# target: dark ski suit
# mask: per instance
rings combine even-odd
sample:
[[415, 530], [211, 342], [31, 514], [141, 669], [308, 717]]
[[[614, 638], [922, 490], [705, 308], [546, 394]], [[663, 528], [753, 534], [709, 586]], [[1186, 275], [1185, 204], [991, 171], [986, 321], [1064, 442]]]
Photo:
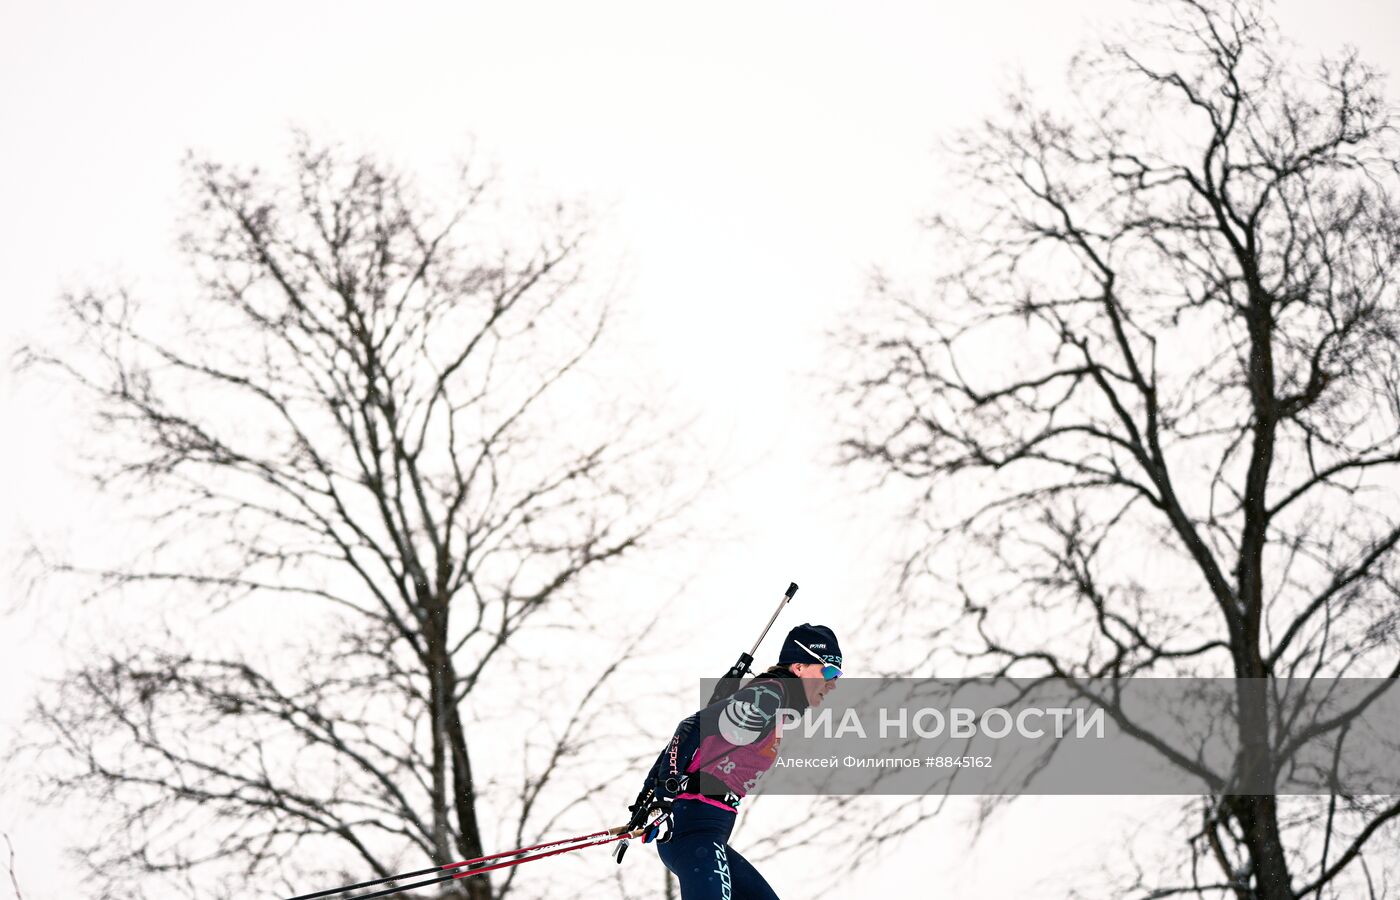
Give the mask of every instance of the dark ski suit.
[[709, 706], [683, 720], [647, 776], [659, 799], [672, 799], [673, 832], [670, 840], [657, 845], [662, 861], [680, 882], [683, 900], [778, 900], [776, 894], [752, 865], [727, 844], [741, 799], [756, 786], [777, 758], [780, 735], [777, 728], [779, 709], [788, 709], [800, 714], [808, 705], [801, 679], [784, 669], [774, 668], [760, 675], [730, 697]]

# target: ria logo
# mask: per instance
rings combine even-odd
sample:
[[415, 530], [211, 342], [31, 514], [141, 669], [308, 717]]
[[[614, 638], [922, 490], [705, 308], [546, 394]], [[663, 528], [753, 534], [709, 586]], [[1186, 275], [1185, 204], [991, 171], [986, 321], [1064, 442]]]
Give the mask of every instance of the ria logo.
[[[776, 690], [765, 685], [757, 685], [738, 694], [725, 707], [719, 717], [718, 725], [721, 736], [730, 744], [740, 746], [751, 744], [760, 737], [772, 722], [777, 709], [781, 706], [782, 697]], [[746, 693], [752, 699], [739, 699]]]

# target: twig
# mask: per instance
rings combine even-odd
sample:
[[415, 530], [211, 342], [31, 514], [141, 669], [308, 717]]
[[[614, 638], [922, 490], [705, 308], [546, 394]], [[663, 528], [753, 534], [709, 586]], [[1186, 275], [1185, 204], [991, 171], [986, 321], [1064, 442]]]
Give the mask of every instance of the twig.
[[8, 872], [15, 894], [16, 900], [23, 900], [23, 895], [18, 882], [15, 869], [15, 852], [8, 833], [0, 833], [3, 838], [8, 849], [9, 856], [8, 861]]

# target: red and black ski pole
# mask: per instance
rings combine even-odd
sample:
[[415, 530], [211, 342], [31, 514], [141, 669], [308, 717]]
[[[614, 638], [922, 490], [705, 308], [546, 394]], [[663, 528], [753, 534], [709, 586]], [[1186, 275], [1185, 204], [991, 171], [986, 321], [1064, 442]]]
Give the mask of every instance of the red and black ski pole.
[[[601, 846], [632, 836], [625, 825], [611, 829], [497, 853], [462, 861], [402, 873], [296, 896], [288, 900], [311, 900], [433, 873], [436, 877], [409, 884], [399, 885], [366, 894], [357, 895], [353, 900], [368, 900], [475, 875], [593, 846]], [[522, 857], [484, 866], [479, 864], [504, 858]], [[454, 872], [464, 867], [470, 867], [466, 871]], [[541, 849], [547, 852], [532, 853]]]

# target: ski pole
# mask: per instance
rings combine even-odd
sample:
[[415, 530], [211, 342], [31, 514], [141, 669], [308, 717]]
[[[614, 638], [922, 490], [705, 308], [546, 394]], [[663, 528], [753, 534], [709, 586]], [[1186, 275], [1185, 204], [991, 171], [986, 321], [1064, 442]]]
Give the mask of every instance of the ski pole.
[[504, 857], [520, 855], [545, 848], [554, 847], [585, 841], [600, 837], [619, 833], [620, 827], [564, 839], [552, 841], [457, 862], [393, 875], [293, 897], [288, 900], [309, 900], [417, 876], [438, 872], [442, 872]]
[[752, 662], [759, 646], [787, 603], [791, 601], [798, 589], [798, 585], [792, 581], [759, 637], [748, 653], [741, 653], [738, 660], [720, 681], [710, 699], [709, 704], [715, 703], [737, 690], [739, 680], [749, 673]]
[[466, 878], [494, 870], [518, 865], [556, 855], [596, 846], [602, 846], [628, 837], [630, 833], [624, 832], [599, 839], [503, 862], [459, 872], [405, 885], [397, 886], [363, 895], [357, 895], [353, 900], [369, 900], [373, 898], [385, 897], [402, 892], [458, 879]]

